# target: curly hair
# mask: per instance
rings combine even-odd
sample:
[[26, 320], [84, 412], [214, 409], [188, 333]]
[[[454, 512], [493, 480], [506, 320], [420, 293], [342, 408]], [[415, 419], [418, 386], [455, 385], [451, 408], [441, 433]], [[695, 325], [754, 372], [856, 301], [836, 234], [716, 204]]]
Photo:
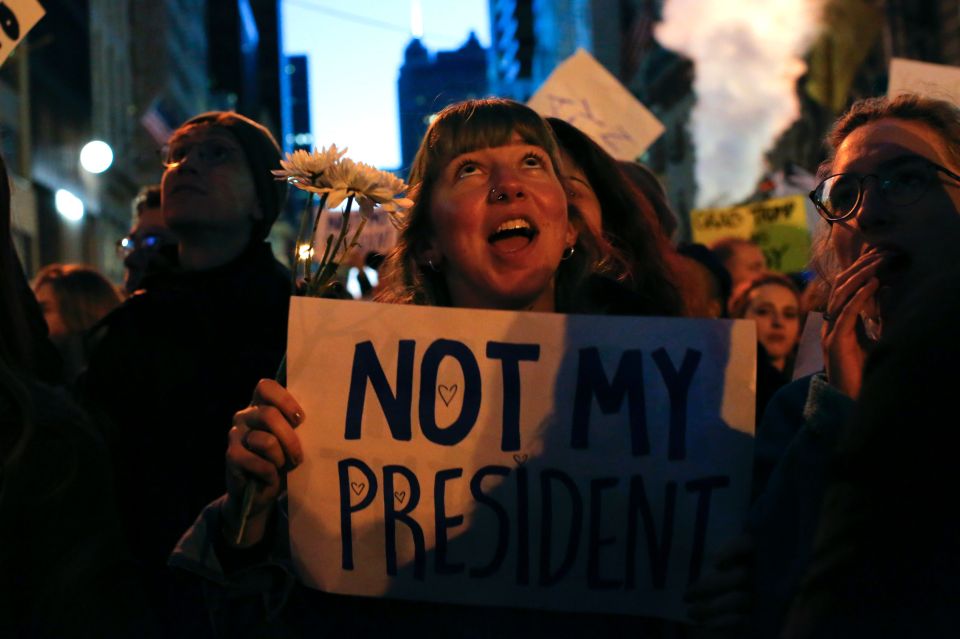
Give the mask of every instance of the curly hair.
[[[535, 111], [520, 103], [500, 98], [485, 98], [465, 101], [448, 106], [439, 113], [429, 128], [415, 157], [409, 177], [414, 204], [406, 214], [399, 233], [398, 242], [385, 261], [382, 274], [383, 285], [375, 300], [382, 302], [445, 306], [451, 306], [452, 302], [443, 275], [421, 264], [417, 255], [434, 232], [430, 214], [434, 186], [445, 167], [458, 155], [480, 149], [508, 145], [516, 135], [525, 143], [541, 147], [547, 154], [557, 175], [562, 174], [560, 156], [555, 138], [547, 124]], [[610, 272], [609, 265], [616, 253], [604, 240], [592, 234], [575, 208], [568, 206], [568, 216], [579, 233], [573, 256], [560, 264], [557, 274], [557, 307], [559, 311], [567, 306], [568, 298], [590, 272]]]

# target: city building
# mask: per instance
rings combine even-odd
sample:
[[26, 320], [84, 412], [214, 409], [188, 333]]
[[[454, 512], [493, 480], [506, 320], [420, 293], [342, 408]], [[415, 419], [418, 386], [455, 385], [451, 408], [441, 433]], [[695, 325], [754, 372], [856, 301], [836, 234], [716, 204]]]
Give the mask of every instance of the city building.
[[398, 95], [401, 141], [401, 174], [406, 175], [432, 116], [446, 106], [455, 102], [485, 96], [488, 92], [487, 69], [487, 53], [472, 32], [465, 44], [457, 50], [441, 51], [432, 56], [418, 38], [413, 38], [406, 49], [403, 64], [400, 69], [398, 83]]
[[291, 55], [286, 57], [286, 64], [281, 77], [283, 117], [283, 132], [282, 145], [287, 152], [297, 149], [311, 150], [313, 143], [313, 139], [311, 131], [308, 66], [309, 62], [307, 55]]

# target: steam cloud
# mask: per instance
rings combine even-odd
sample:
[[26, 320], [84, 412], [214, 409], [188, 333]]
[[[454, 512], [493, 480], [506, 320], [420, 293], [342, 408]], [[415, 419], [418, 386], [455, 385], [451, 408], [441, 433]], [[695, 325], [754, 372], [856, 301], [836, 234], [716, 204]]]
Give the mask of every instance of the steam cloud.
[[696, 176], [698, 184], [698, 206], [720, 206], [734, 203], [751, 194], [763, 171], [763, 156], [777, 138], [800, 114], [794, 82], [806, 71], [802, 57], [816, 33], [823, 0], [665, 0], [662, 22], [656, 30], [657, 39], [666, 47], [684, 54], [695, 62], [697, 102], [692, 112], [692, 132], [696, 148]]

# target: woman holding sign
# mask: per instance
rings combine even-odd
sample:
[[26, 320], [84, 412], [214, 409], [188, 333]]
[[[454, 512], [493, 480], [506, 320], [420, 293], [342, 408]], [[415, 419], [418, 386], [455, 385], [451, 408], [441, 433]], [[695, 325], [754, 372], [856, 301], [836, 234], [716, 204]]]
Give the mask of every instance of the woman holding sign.
[[[620, 257], [585, 225], [578, 209], [569, 206], [561, 179], [561, 163], [556, 142], [546, 122], [532, 110], [511, 100], [487, 99], [454, 104], [440, 113], [427, 132], [410, 173], [415, 203], [405, 220], [398, 245], [384, 266], [382, 302], [490, 309], [660, 315], [673, 313], [675, 294], [661, 275], [656, 294], [640, 297], [603, 275]], [[307, 419], [296, 399], [277, 383], [266, 379], [257, 386], [251, 406], [235, 415], [227, 452], [228, 494], [207, 508], [174, 555], [173, 563], [207, 575], [221, 582], [244, 568], [273, 557], [273, 548], [285, 548], [286, 524], [278, 510], [286, 472], [297, 467], [305, 456], [295, 429]], [[554, 635], [572, 623], [613, 630], [626, 626], [636, 629], [637, 619], [595, 616], [557, 619], [532, 611], [497, 611], [443, 605], [350, 598], [300, 588], [282, 617], [303, 626], [363, 636], [379, 631], [383, 625], [403, 620], [429, 635], [499, 634]], [[222, 616], [228, 632], [251, 632], [248, 610]], [[244, 488], [252, 480], [258, 485], [248, 521], [242, 523], [241, 511]], [[211, 563], [210, 545], [217, 559]]]

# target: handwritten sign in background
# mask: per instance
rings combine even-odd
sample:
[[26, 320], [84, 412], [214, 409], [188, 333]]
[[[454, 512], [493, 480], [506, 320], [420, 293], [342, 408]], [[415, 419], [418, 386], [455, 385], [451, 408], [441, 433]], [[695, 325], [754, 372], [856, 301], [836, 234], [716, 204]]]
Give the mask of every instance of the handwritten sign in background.
[[4, 62], [14, 49], [45, 14], [43, 7], [35, 0], [9, 0], [0, 3], [0, 66]]
[[755, 328], [751, 322], [594, 317], [434, 308], [295, 298], [291, 307], [288, 357], [289, 387], [303, 405], [308, 420], [297, 430], [305, 449], [305, 462], [289, 475], [291, 549], [302, 580], [311, 587], [338, 593], [460, 603], [622, 613], [683, 618], [682, 594], [717, 544], [738, 534], [748, 498], [754, 416]]
[[709, 245], [720, 239], [728, 237], [739, 237], [755, 241], [765, 253], [769, 269], [783, 273], [798, 272], [804, 269], [808, 263], [811, 243], [808, 222], [807, 199], [800, 194], [786, 197], [771, 199], [747, 205], [726, 208], [693, 210], [690, 214], [693, 241]]
[[[356, 250], [365, 255], [371, 252], [386, 254], [395, 246], [398, 235], [397, 229], [391, 224], [387, 213], [377, 206], [368, 217], [359, 240], [359, 246]], [[335, 210], [325, 210], [318, 223], [315, 238], [315, 246], [320, 247], [325, 246], [327, 238], [331, 233], [335, 237], [340, 231], [342, 223], [342, 212]], [[351, 217], [351, 229], [355, 229], [359, 221], [359, 215], [355, 210]], [[322, 251], [318, 251], [316, 258], [320, 258]]]
[[556, 117], [564, 120], [584, 131], [614, 157], [621, 160], [635, 161], [663, 133], [664, 127], [648, 109], [641, 103], [605, 68], [585, 50], [579, 48], [573, 55], [560, 64], [528, 102], [529, 106], [545, 117]]
[[949, 66], [899, 58], [892, 58], [890, 67], [888, 87], [888, 96], [892, 97], [905, 92], [916, 93], [939, 99], [950, 101], [960, 106], [960, 67]]

